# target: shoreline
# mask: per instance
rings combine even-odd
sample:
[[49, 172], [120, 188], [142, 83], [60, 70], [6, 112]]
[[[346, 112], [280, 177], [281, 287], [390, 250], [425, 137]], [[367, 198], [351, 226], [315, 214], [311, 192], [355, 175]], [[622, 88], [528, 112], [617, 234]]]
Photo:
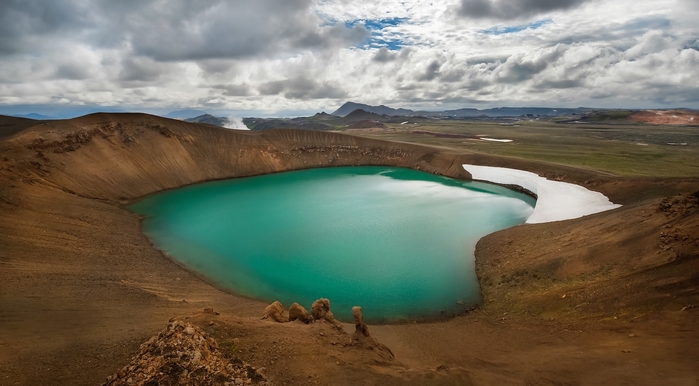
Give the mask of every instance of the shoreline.
[[[699, 356], [699, 331], [682, 327], [696, 324], [698, 309], [685, 307], [699, 302], [692, 275], [699, 270], [699, 259], [677, 258], [691, 255], [699, 226], [696, 214], [680, 216], [658, 210], [662, 198], [699, 190], [699, 178], [620, 178], [557, 165], [440, 150], [428, 147], [363, 140], [344, 135], [289, 130], [247, 135], [136, 114], [112, 116], [106, 115], [46, 124], [0, 142], [6, 160], [0, 160], [0, 290], [3, 306], [0, 328], [11, 333], [0, 335], [0, 378], [10, 384], [98, 384], [129, 361], [140, 345], [176, 315], [191, 319], [228, 349], [239, 338], [238, 354], [244, 361], [266, 367], [270, 376], [282, 383], [306, 385], [311, 378], [319, 384], [424, 384], [428, 382], [466, 384], [576, 383], [687, 384], [699, 377], [692, 359]], [[514, 227], [486, 236], [476, 246], [476, 268], [484, 303], [479, 309], [446, 321], [370, 326], [373, 336], [394, 351], [396, 359], [389, 362], [366, 349], [344, 345], [346, 335], [337, 335], [321, 323], [280, 325], [258, 320], [266, 304], [221, 292], [155, 250], [140, 229], [140, 219], [117, 204], [132, 197], [206, 178], [247, 175], [265, 170], [281, 171], [313, 165], [382, 163], [459, 176], [462, 163], [522, 168], [546, 177], [588, 186], [625, 205], [619, 209], [571, 220]], [[64, 137], [83, 128], [104, 132], [63, 152]], [[42, 159], [29, 146], [36, 138], [45, 138]], [[121, 125], [123, 133], [104, 128], [112, 119]], [[681, 210], [687, 194], [676, 199]], [[220, 316], [201, 312], [212, 307]], [[122, 143], [122, 135], [133, 137], [133, 141]]]
[[[139, 219], [139, 230], [149, 241], [150, 246], [161, 253], [165, 259], [169, 260], [198, 277], [202, 281], [222, 292], [241, 298], [260, 303], [265, 306], [278, 299], [267, 300], [245, 295], [216, 282], [185, 263], [180, 261], [165, 250], [157, 247], [148, 233], [143, 230], [143, 222], [147, 220], [145, 216], [131, 211], [127, 207], [151, 196], [162, 193], [190, 186], [212, 182], [263, 176], [264, 175], [248, 176], [218, 179], [209, 181], [198, 182], [157, 192], [141, 197], [118, 206], [123, 210]], [[480, 283], [477, 283], [479, 288], [479, 299], [476, 303], [458, 304], [448, 310], [436, 311], [429, 315], [409, 318], [402, 317], [398, 319], [383, 318], [379, 321], [372, 321], [370, 325], [405, 325], [413, 323], [437, 323], [446, 321], [456, 317], [465, 315], [480, 308], [483, 302], [483, 298], [480, 292]], [[476, 181], [490, 185], [504, 187], [515, 192], [525, 194], [536, 199], [536, 195], [516, 185], [506, 185], [485, 181]], [[379, 165], [365, 165], [355, 167], [374, 167], [411, 170], [416, 169]], [[312, 169], [321, 169], [326, 167], [320, 166], [314, 168], [277, 172], [271, 174], [295, 172]], [[475, 263], [475, 244], [471, 256]], [[455, 178], [455, 180], [467, 182], [475, 181]], [[352, 323], [352, 320], [348, 319], [342, 323]], [[499, 230], [482, 236], [479, 240]], [[525, 225], [524, 222], [513, 226]], [[451, 178], [441, 175], [435, 174], [442, 177]], [[341, 168], [347, 166], [335, 166]], [[475, 267], [473, 273], [475, 277]]]
[[475, 180], [498, 183], [508, 186], [515, 186], [536, 196], [537, 201], [533, 213], [525, 223], [533, 224], [574, 219], [619, 208], [622, 205], [612, 203], [607, 197], [598, 192], [591, 191], [579, 185], [558, 181], [553, 181], [528, 171], [509, 168], [464, 164], [463, 168], [470, 173]]

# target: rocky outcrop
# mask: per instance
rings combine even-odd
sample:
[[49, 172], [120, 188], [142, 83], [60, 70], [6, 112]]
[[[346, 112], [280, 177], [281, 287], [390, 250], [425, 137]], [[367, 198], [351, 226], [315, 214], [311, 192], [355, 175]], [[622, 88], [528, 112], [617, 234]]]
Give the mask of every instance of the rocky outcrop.
[[102, 386], [140, 385], [159, 385], [163, 386], [186, 385], [270, 385], [267, 379], [260, 371], [236, 358], [227, 357], [219, 349], [216, 341], [194, 325], [178, 320], [170, 321], [165, 330], [141, 345], [139, 352], [130, 363], [116, 374], [109, 377]]
[[314, 320], [322, 320], [327, 316], [330, 311], [330, 302], [327, 298], [322, 298], [317, 300], [312, 304], [311, 311]]
[[274, 301], [274, 302], [267, 306], [264, 311], [262, 319], [270, 319], [279, 323], [284, 323], [289, 321], [289, 315], [285, 311], [282, 304], [278, 301]]
[[371, 336], [369, 335], [368, 327], [364, 321], [362, 313], [362, 308], [358, 306], [354, 306], [352, 309], [352, 314], [355, 320], [355, 324], [356, 328], [355, 335], [359, 335], [365, 337]]
[[394, 355], [388, 347], [378, 342], [375, 338], [370, 335], [368, 327], [363, 318], [362, 308], [358, 306], [354, 306], [352, 309], [352, 313], [355, 320], [355, 326], [356, 328], [352, 338], [352, 343], [378, 352], [384, 359], [393, 359]]
[[309, 314], [305, 308], [299, 304], [295, 302], [290, 306], [289, 311], [289, 318], [288, 318], [290, 322], [298, 320], [307, 324], [310, 320]]
[[315, 321], [324, 321], [329, 323], [341, 330], [343, 325], [338, 321], [334, 319], [334, 315], [330, 310], [330, 301], [325, 298], [321, 298], [313, 302], [310, 316], [304, 307], [297, 303], [293, 303], [288, 312], [284, 310], [282, 303], [275, 301], [265, 308], [262, 319], [270, 319], [279, 323], [284, 323], [297, 320], [307, 323]]
[[699, 210], [699, 191], [690, 194], [664, 198], [657, 206], [657, 211], [664, 213], [669, 217], [683, 216], [691, 214]]

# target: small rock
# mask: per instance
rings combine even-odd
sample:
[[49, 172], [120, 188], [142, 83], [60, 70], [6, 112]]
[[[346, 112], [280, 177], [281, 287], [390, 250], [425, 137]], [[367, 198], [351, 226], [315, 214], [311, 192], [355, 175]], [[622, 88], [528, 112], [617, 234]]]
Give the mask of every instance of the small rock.
[[564, 299], [568, 296], [565, 294], [561, 296], [561, 299]]
[[242, 385], [244, 383], [242, 379], [240, 378], [235, 378], [235, 380], [234, 381], [236, 385]]
[[627, 336], [632, 337], [636, 337], [636, 335], [634, 334], [630, 334]]

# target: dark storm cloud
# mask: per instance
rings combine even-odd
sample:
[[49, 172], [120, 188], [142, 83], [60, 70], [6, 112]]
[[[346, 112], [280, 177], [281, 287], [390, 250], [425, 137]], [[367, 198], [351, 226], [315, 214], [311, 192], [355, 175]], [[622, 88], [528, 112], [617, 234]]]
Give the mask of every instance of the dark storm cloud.
[[134, 58], [130, 57], [122, 60], [122, 70], [119, 76], [119, 80], [126, 82], [150, 82], [157, 81], [165, 71], [162, 65], [148, 58], [140, 57], [136, 57]]
[[67, 63], [58, 66], [54, 74], [56, 78], [74, 80], [81, 80], [89, 78], [90, 74], [89, 67], [80, 65], [76, 63]]
[[509, 20], [523, 18], [555, 11], [569, 9], [577, 7], [589, 0], [462, 0], [458, 9], [458, 14], [464, 17], [476, 19], [490, 19]]
[[498, 70], [497, 82], [502, 83], [515, 84], [532, 78], [533, 76], [542, 72], [559, 59], [565, 53], [566, 48], [560, 45], [541, 52], [537, 55], [530, 56], [514, 55], [508, 58], [506, 62], [499, 66]]
[[227, 96], [250, 96], [254, 95], [252, 88], [247, 84], [236, 84], [232, 85], [220, 85], [213, 87], [217, 89], [223, 90], [223, 94]]
[[258, 90], [261, 95], [278, 95], [284, 91], [286, 87], [285, 85], [285, 81], [273, 81], [262, 84], [258, 87]]
[[503, 83], [519, 83], [530, 78], [535, 75], [547, 69], [548, 63], [541, 61], [513, 61], [513, 62], [502, 66], [503, 70], [498, 78], [498, 82]]
[[683, 47], [685, 49], [691, 49], [699, 51], [699, 39], [696, 39], [692, 41], [688, 41]]
[[65, 33], [74, 33], [84, 28], [88, 28], [95, 24], [90, 9], [83, 4], [71, 1], [13, 0], [1, 0], [0, 5], [0, 55], [19, 53], [33, 50], [35, 46], [40, 44], [42, 37]]
[[166, 7], [159, 2], [151, 1], [126, 20], [127, 28], [136, 36], [131, 41], [135, 52], [162, 61], [193, 60], [216, 58], [240, 58], [251, 57], [284, 50], [322, 49], [350, 44], [363, 40], [369, 34], [363, 26], [356, 26], [350, 29], [340, 26], [318, 27], [318, 21], [309, 13], [310, 0], [258, 0], [254, 2], [209, 0], [192, 7], [192, 2], [183, 1], [167, 2]]
[[300, 76], [292, 79], [268, 82], [259, 86], [258, 90], [261, 95], [278, 95], [282, 94], [289, 99], [297, 99], [306, 100], [310, 99], [339, 98], [344, 98], [349, 95], [342, 89], [327, 83], [321, 83], [313, 79], [304, 76]]
[[199, 60], [217, 58], [242, 58], [257, 57], [287, 51], [332, 49], [360, 42], [370, 35], [363, 25], [348, 27], [341, 25], [320, 26], [320, 21], [310, 10], [311, 0], [258, 0], [254, 1], [236, 0], [229, 1], [221, 0], [130, 0], [120, 1], [102, 0], [91, 2], [75, 0], [2, 0], [0, 4], [0, 53], [31, 53], [46, 39], [58, 39], [62, 37], [98, 48], [113, 47], [130, 47], [136, 55], [146, 56], [158, 61]]
[[419, 76], [417, 78], [418, 81], [431, 81], [438, 77], [440, 69], [443, 64], [436, 60], [432, 60], [423, 73]]

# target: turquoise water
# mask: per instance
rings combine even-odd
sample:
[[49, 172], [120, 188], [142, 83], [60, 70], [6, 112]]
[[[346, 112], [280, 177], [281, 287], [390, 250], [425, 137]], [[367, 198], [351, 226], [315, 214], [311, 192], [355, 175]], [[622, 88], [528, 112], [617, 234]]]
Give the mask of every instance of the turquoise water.
[[534, 199], [496, 185], [461, 181], [408, 169], [380, 167], [344, 167], [315, 169], [204, 183], [155, 194], [130, 205], [129, 209], [144, 216], [143, 230], [158, 248], [221, 287], [245, 296], [266, 301], [280, 300], [286, 307], [296, 301], [310, 310], [311, 302], [321, 297], [329, 298], [335, 317], [351, 322], [351, 306], [362, 306], [366, 320], [374, 323], [411, 319], [428, 319], [462, 312], [481, 301], [474, 266], [475, 243], [486, 234], [522, 223], [533, 212]]

